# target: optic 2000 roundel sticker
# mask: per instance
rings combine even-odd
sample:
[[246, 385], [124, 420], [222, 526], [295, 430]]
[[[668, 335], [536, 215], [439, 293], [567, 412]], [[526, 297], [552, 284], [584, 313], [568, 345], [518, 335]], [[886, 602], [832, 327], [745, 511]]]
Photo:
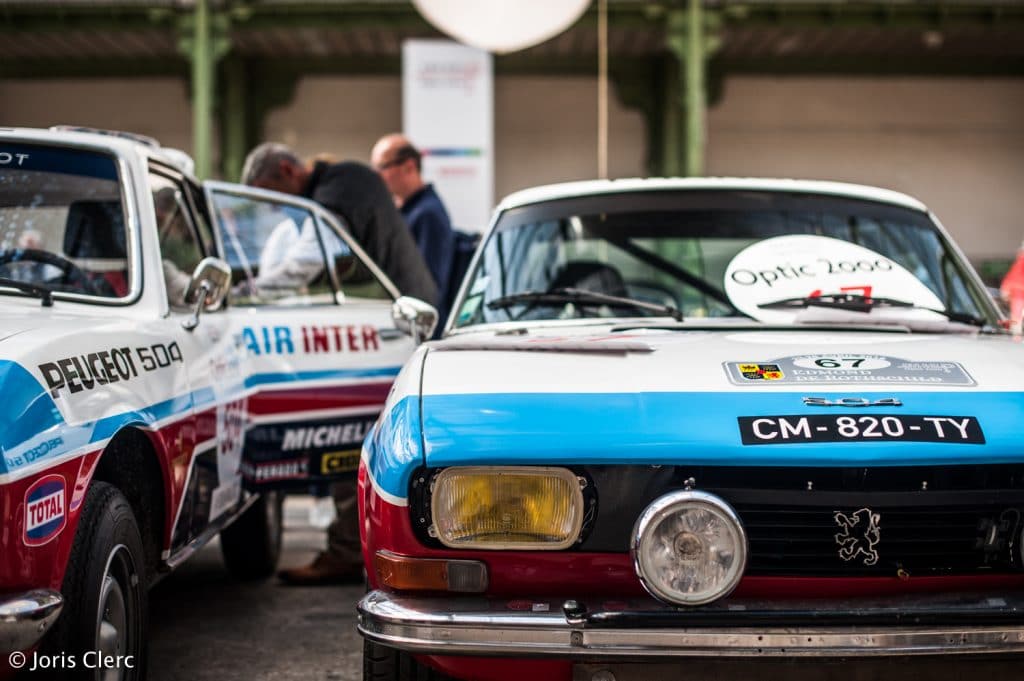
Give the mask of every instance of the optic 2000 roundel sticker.
[[[741, 311], [760, 321], [768, 323], [790, 323], [803, 309], [774, 309], [760, 306], [777, 300], [847, 293], [867, 297], [895, 298], [924, 308], [943, 309], [945, 305], [917, 277], [896, 262], [874, 251], [843, 240], [813, 235], [790, 235], [760, 241], [739, 252], [729, 264], [725, 274], [725, 290], [731, 302]], [[939, 316], [929, 311], [913, 311], [906, 314], [918, 315]]]

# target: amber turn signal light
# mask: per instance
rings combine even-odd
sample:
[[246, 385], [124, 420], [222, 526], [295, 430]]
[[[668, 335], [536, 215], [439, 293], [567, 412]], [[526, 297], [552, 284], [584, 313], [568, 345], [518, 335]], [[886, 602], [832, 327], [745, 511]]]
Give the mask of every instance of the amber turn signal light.
[[382, 586], [396, 590], [415, 591], [444, 591], [468, 593], [481, 593], [486, 590], [488, 582], [487, 568], [483, 562], [467, 560], [427, 559], [403, 556], [386, 551], [380, 551], [375, 555], [374, 567], [378, 582]]

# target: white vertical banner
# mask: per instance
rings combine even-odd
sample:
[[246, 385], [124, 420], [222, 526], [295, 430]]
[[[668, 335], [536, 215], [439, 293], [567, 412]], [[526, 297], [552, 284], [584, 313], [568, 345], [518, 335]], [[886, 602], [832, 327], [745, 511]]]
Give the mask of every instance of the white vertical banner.
[[486, 227], [494, 202], [493, 139], [493, 65], [490, 53], [447, 40], [406, 40], [403, 45], [403, 132], [423, 154], [423, 173], [427, 182], [432, 182], [450, 214], [453, 227], [468, 231], [481, 231]]

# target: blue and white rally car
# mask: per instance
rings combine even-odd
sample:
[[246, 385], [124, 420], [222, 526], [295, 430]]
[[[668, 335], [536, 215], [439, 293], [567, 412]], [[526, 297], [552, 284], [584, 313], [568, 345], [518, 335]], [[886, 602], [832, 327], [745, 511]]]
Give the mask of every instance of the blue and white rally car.
[[693, 179], [576, 183], [523, 191], [503, 201], [460, 293], [444, 340], [421, 346], [406, 365], [364, 448], [360, 473], [365, 556], [371, 589], [359, 605], [367, 679], [408, 678], [411, 669], [476, 680], [677, 678], [689, 656], [825, 656], [1024, 652], [1024, 447], [1024, 346], [1001, 327], [1000, 316], [975, 272], [926, 206], [908, 196], [878, 189], [825, 182]]
[[425, 303], [402, 297], [332, 215], [311, 201], [234, 185], [194, 181], [187, 156], [146, 139], [86, 131], [0, 129], [0, 486], [0, 678], [11, 653], [32, 653], [37, 647], [61, 662], [45, 669], [105, 678], [144, 679], [147, 588], [219, 533], [227, 567], [242, 578], [272, 575], [281, 549], [280, 488], [356, 474], [361, 443], [418, 336], [429, 336], [437, 313]]

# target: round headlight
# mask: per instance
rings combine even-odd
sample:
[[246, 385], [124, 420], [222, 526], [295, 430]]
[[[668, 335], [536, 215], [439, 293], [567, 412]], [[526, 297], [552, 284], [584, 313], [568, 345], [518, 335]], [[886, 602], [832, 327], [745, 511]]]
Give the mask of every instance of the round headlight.
[[655, 500], [641, 514], [633, 529], [631, 552], [635, 569], [645, 589], [656, 598], [673, 604], [690, 605], [706, 604], [725, 596], [733, 590], [743, 576], [747, 555], [747, 538], [739, 518], [730, 506], [720, 498], [703, 492], [686, 490], [670, 493]]

